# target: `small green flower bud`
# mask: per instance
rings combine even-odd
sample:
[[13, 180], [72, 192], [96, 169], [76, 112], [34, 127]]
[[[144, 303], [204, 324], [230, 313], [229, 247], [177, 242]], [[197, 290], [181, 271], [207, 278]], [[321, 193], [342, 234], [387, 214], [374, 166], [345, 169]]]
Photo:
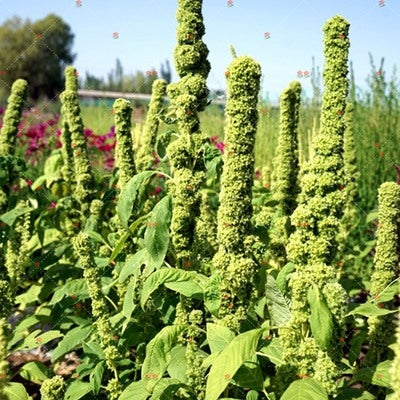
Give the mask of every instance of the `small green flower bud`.
[[46, 379], [42, 384], [40, 391], [42, 400], [59, 400], [64, 398], [64, 394], [66, 389], [66, 384], [62, 377], [58, 375], [50, 379]]

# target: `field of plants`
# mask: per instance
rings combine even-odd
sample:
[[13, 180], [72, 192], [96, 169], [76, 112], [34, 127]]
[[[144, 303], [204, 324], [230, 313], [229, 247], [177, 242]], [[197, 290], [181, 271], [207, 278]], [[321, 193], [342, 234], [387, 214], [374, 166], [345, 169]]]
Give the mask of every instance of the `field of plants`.
[[349, 22], [340, 15], [333, 16], [323, 27], [324, 56], [323, 91], [318, 84], [318, 71], [312, 71], [314, 93], [312, 99], [304, 98], [299, 81], [290, 82], [281, 92], [279, 110], [260, 99], [261, 66], [249, 56], [238, 56], [232, 47], [232, 61], [225, 71], [227, 94], [224, 110], [211, 102], [206, 82], [210, 69], [202, 13], [202, 0], [178, 0], [175, 67], [180, 79], [168, 85], [163, 79], [154, 80], [151, 101], [143, 118], [133, 118], [131, 102], [121, 98], [111, 107], [81, 107], [78, 97], [78, 73], [72, 65], [65, 69], [65, 89], [60, 96], [60, 107], [28, 107], [26, 80], [18, 79], [13, 83], [6, 106], [0, 109], [0, 400], [105, 400], [329, 400], [400, 400], [399, 258], [400, 254], [400, 90], [395, 71], [389, 80], [382, 61], [378, 68], [372, 60], [367, 91], [357, 89], [349, 60]]

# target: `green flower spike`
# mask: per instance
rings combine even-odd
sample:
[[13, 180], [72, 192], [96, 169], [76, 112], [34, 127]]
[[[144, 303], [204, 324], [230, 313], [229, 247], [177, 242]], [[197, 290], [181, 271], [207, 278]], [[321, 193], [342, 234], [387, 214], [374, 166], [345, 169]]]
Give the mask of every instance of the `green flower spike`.
[[116, 148], [116, 163], [118, 167], [118, 188], [122, 189], [126, 184], [136, 173], [134, 161], [131, 131], [131, 119], [132, 109], [130, 101], [120, 98], [115, 101], [113, 106], [115, 118]]
[[394, 349], [395, 356], [391, 368], [390, 373], [392, 381], [392, 388], [394, 392], [392, 396], [393, 400], [400, 400], [400, 322], [399, 324], [400, 318], [400, 312], [398, 317], [398, 322], [396, 332], [396, 341]]
[[159, 123], [159, 115], [162, 109], [163, 104], [163, 100], [166, 94], [167, 81], [160, 79], [156, 79], [152, 85], [152, 95], [147, 114], [140, 146], [137, 153], [137, 168], [140, 173], [145, 170], [151, 168], [154, 162], [154, 151]]
[[[374, 258], [374, 267], [371, 279], [371, 288], [370, 293], [373, 299], [379, 301], [379, 296], [389, 284], [399, 276], [399, 228], [400, 206], [400, 186], [394, 182], [386, 182], [380, 186], [378, 194], [379, 207], [378, 212], [379, 225], [377, 235], [376, 252]], [[379, 317], [370, 317], [368, 321], [370, 345], [371, 349], [367, 356], [368, 363], [372, 365], [379, 361], [388, 351], [388, 346], [391, 341], [395, 327], [393, 316], [391, 314]]]
[[227, 122], [225, 132], [225, 150], [223, 156], [223, 170], [221, 178], [220, 204], [217, 215], [218, 225], [217, 233], [218, 243], [218, 251], [213, 259], [213, 263], [222, 276], [221, 291], [223, 300], [219, 312], [220, 322], [234, 329], [238, 329], [240, 323], [246, 316], [247, 310], [255, 291], [253, 285], [254, 276], [256, 272], [257, 265], [249, 251], [252, 227], [251, 223], [252, 213], [252, 191], [254, 168], [254, 147], [258, 116], [257, 107], [261, 73], [260, 65], [248, 56], [236, 57], [227, 69], [227, 101], [226, 110]]
[[[354, 139], [354, 125], [353, 121], [354, 105], [350, 103], [346, 106], [345, 118], [346, 128], [344, 134], [344, 151], [343, 155], [344, 161], [345, 186], [343, 188], [345, 196], [345, 200], [344, 213], [341, 222], [338, 236], [339, 252], [338, 256], [341, 258], [347, 254], [346, 244], [349, 243], [348, 237], [352, 229], [356, 223], [357, 215], [357, 210], [356, 205], [359, 198], [358, 189], [358, 182], [360, 175], [356, 163], [356, 155]], [[347, 250], [351, 252], [351, 248]]]
[[168, 85], [168, 94], [171, 100], [171, 105], [176, 115], [179, 137], [167, 147], [167, 152], [170, 162], [173, 179], [169, 184], [173, 207], [172, 211], [171, 230], [172, 242], [177, 258], [183, 263], [191, 259], [192, 265], [196, 257], [193, 253], [193, 245], [195, 238], [195, 224], [200, 212], [200, 187], [205, 178], [204, 147], [209, 138], [199, 130], [199, 121], [198, 112], [203, 110], [207, 103], [208, 90], [206, 86], [206, 79], [210, 69], [210, 65], [207, 59], [208, 50], [201, 38], [205, 32], [201, 10], [202, 6], [202, 0], [178, 0], [177, 20], [178, 24], [177, 35], [178, 43], [175, 49], [175, 67], [181, 79], [178, 83]]
[[94, 187], [94, 179], [91, 166], [88, 155], [86, 140], [83, 131], [84, 127], [80, 113], [80, 108], [77, 93], [71, 90], [66, 90], [61, 94], [60, 98], [65, 115], [71, 135], [71, 147], [73, 151], [74, 179], [76, 183], [74, 194], [74, 196], [80, 204], [83, 216], [87, 218], [89, 214], [90, 201], [92, 200]]
[[28, 82], [22, 79], [17, 79], [13, 84], [11, 90], [11, 94], [8, 99], [8, 104], [3, 120], [3, 125], [0, 132], [0, 156], [14, 155], [15, 149], [15, 144], [18, 131], [18, 127], [27, 95], [28, 87]]
[[92, 314], [96, 322], [96, 326], [101, 340], [101, 344], [104, 352], [107, 365], [114, 373], [116, 378], [118, 377], [116, 369], [116, 363], [120, 358], [120, 354], [115, 343], [113, 330], [110, 321], [110, 315], [105, 298], [102, 292], [101, 279], [101, 274], [96, 265], [94, 259], [92, 247], [89, 237], [85, 233], [80, 233], [73, 241], [74, 248], [75, 252], [84, 271], [84, 275], [92, 305]]
[[[336, 16], [327, 21], [324, 27], [325, 65], [323, 76], [325, 90], [323, 94], [320, 132], [314, 147], [314, 156], [305, 170], [301, 183], [302, 192], [299, 198], [299, 204], [292, 215], [292, 224], [296, 225], [296, 230], [290, 237], [287, 247], [288, 259], [295, 264], [296, 270], [290, 282], [292, 296], [291, 317], [286, 327], [279, 331], [284, 350], [284, 356], [288, 365], [294, 368], [298, 374], [312, 376], [322, 384], [328, 393], [333, 394], [336, 388], [336, 379], [339, 371], [336, 364], [340, 362], [341, 352], [339, 339], [343, 334], [344, 319], [346, 312], [346, 293], [336, 279], [337, 272], [333, 266], [337, 251], [337, 236], [344, 205], [344, 197], [343, 140], [345, 125], [343, 115], [346, 108], [346, 101], [348, 90], [347, 74], [349, 41], [348, 36], [349, 24], [342, 16]], [[332, 327], [329, 337], [313, 337], [310, 327], [310, 298], [314, 298], [314, 302], [325, 303], [330, 312]]]
[[282, 93], [280, 100], [280, 126], [277, 151], [277, 155], [274, 161], [275, 166], [273, 174], [272, 189], [273, 197], [278, 203], [276, 216], [272, 221], [273, 223], [269, 233], [270, 239], [269, 247], [272, 257], [282, 266], [286, 264], [287, 258], [285, 247], [287, 244], [289, 236], [294, 230], [290, 225], [290, 216], [297, 205], [297, 196], [300, 191], [298, 180], [299, 167], [297, 129], [298, 125], [301, 87], [300, 82], [294, 81]]

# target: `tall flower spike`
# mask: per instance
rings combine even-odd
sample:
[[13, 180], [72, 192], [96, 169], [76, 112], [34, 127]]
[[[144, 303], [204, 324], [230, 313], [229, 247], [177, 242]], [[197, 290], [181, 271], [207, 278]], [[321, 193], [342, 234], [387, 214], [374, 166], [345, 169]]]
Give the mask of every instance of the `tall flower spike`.
[[395, 356], [391, 366], [390, 373], [392, 384], [392, 388], [394, 392], [393, 396], [393, 400], [400, 400], [400, 313], [398, 313], [398, 322], [396, 330], [396, 341], [394, 349]]
[[[370, 292], [372, 297], [379, 301], [379, 295], [389, 284], [399, 276], [399, 239], [400, 195], [400, 186], [394, 182], [386, 182], [380, 186], [378, 194], [379, 207], [378, 212], [379, 225], [377, 235], [376, 252], [374, 258], [374, 267], [371, 279], [371, 288]], [[388, 349], [392, 334], [395, 328], [393, 320], [393, 316], [390, 314], [382, 317], [370, 317], [368, 321], [370, 343], [371, 349], [367, 356], [367, 360], [369, 364], [375, 364]]]
[[166, 94], [167, 81], [161, 79], [156, 79], [152, 85], [152, 94], [145, 122], [141, 143], [137, 153], [137, 159], [136, 163], [138, 171], [140, 172], [147, 169], [150, 169], [154, 162], [154, 149], [157, 137], [157, 133], [159, 125], [159, 117], [163, 104], [163, 100]]
[[24, 104], [27, 96], [28, 86], [27, 81], [18, 78], [13, 84], [11, 89], [11, 93], [8, 99], [8, 105], [3, 120], [3, 125], [0, 132], [0, 156], [14, 155], [16, 138], [17, 138], [18, 128]]
[[350, 103], [346, 106], [345, 118], [346, 128], [344, 134], [344, 139], [343, 143], [344, 147], [344, 151], [343, 155], [344, 161], [344, 178], [345, 180], [343, 189], [345, 194], [345, 200], [344, 213], [340, 225], [338, 238], [339, 250], [339, 257], [343, 258], [346, 253], [346, 248], [347, 240], [352, 228], [356, 222], [357, 214], [357, 210], [356, 205], [359, 197], [358, 192], [358, 182], [360, 175], [356, 163], [356, 155], [354, 139], [353, 124], [354, 105]]
[[251, 225], [252, 211], [252, 191], [254, 168], [254, 147], [258, 116], [257, 107], [261, 73], [260, 65], [248, 56], [242, 56], [234, 59], [228, 68], [227, 79], [227, 94], [225, 140], [226, 150], [223, 155], [223, 170], [221, 178], [220, 204], [217, 215], [218, 225], [217, 233], [218, 243], [218, 251], [213, 259], [213, 263], [222, 276], [221, 292], [224, 299], [219, 312], [222, 324], [238, 330], [240, 323], [246, 316], [248, 306], [254, 293], [253, 281], [257, 265], [249, 253], [248, 244], [252, 229]]
[[199, 121], [198, 112], [203, 110], [207, 104], [208, 90], [206, 86], [206, 79], [210, 69], [210, 65], [207, 59], [208, 50], [201, 38], [205, 32], [202, 14], [202, 0], [178, 0], [177, 18], [178, 22], [177, 35], [178, 43], [175, 49], [175, 63], [176, 69], [181, 79], [178, 83], [169, 85], [167, 91], [176, 115], [179, 134], [179, 138], [168, 146], [167, 151], [174, 180], [169, 182], [173, 206], [172, 212], [171, 229], [172, 243], [178, 260], [195, 259], [193, 249], [195, 224], [198, 217], [201, 197], [199, 189], [205, 177], [205, 169], [203, 153], [205, 145], [208, 141], [208, 137], [199, 130]]
[[83, 131], [83, 124], [80, 112], [80, 108], [77, 93], [71, 90], [66, 90], [61, 94], [60, 99], [63, 107], [65, 107], [66, 117], [71, 135], [71, 146], [73, 150], [74, 166], [74, 171], [76, 186], [74, 193], [74, 196], [81, 206], [82, 214], [86, 217], [88, 217], [90, 202], [92, 200], [94, 187], [94, 179], [91, 166], [88, 155], [86, 140]]
[[[320, 133], [315, 143], [314, 156], [307, 168], [301, 182], [300, 202], [292, 216], [292, 223], [297, 227], [295, 232], [290, 236], [287, 248], [289, 261], [295, 263], [296, 269], [290, 282], [292, 296], [291, 317], [286, 327], [280, 331], [286, 361], [300, 374], [306, 374], [315, 378], [324, 386], [328, 393], [334, 393], [336, 387], [335, 383], [338, 372], [336, 364], [340, 362], [341, 351], [338, 345], [346, 312], [346, 292], [336, 280], [336, 272], [333, 266], [337, 250], [337, 235], [344, 204], [344, 194], [341, 189], [344, 183], [343, 162], [343, 137], [345, 126], [343, 117], [348, 91], [347, 72], [349, 41], [348, 36], [349, 24], [342, 16], [336, 16], [327, 21], [324, 27], [324, 50], [325, 54], [324, 83], [325, 90], [323, 95]], [[311, 336], [311, 330], [309, 325], [310, 311], [308, 297], [314, 295], [325, 301], [331, 313], [333, 327], [330, 338], [325, 338], [324, 343]]]
[[132, 141], [131, 130], [131, 119], [132, 109], [130, 101], [120, 98], [115, 101], [113, 108], [115, 113], [116, 154], [116, 157], [118, 169], [118, 186], [121, 190], [126, 184], [136, 173], [134, 161]]
[[[10, 292], [13, 296], [21, 282], [26, 267], [29, 261], [28, 248], [28, 244], [30, 237], [30, 232], [31, 214], [29, 210], [26, 213], [19, 217], [15, 223], [14, 232], [7, 242], [5, 265], [7, 269], [10, 282]], [[20, 204], [23, 207], [28, 207], [28, 201], [21, 201]]]
[[84, 270], [84, 275], [92, 305], [92, 314], [95, 320], [98, 333], [100, 337], [102, 347], [104, 351], [106, 362], [110, 370], [114, 371], [115, 378], [119, 377], [116, 368], [116, 363], [120, 357], [120, 355], [113, 338], [114, 334], [110, 321], [110, 315], [105, 298], [102, 292], [101, 279], [101, 274], [96, 265], [94, 259], [92, 247], [89, 237], [85, 233], [80, 233], [73, 241], [74, 250], [79, 259], [81, 265]]
[[298, 180], [299, 167], [297, 129], [298, 125], [301, 88], [300, 82], [294, 81], [282, 92], [280, 100], [280, 125], [278, 141], [277, 154], [274, 163], [275, 168], [273, 173], [272, 190], [274, 200], [278, 201], [277, 212], [277, 217], [273, 219], [273, 223], [270, 232], [270, 241], [269, 246], [272, 257], [282, 266], [286, 263], [287, 259], [285, 247], [287, 244], [289, 236], [294, 230], [290, 225], [290, 216], [296, 207], [297, 203], [297, 196], [300, 191]]
[[[73, 150], [71, 146], [71, 134], [69, 124], [67, 118], [68, 111], [67, 110], [67, 104], [63, 103], [61, 107], [62, 123], [62, 132], [60, 138], [62, 144], [61, 151], [63, 158], [62, 176], [69, 187], [69, 190], [73, 181], [74, 167]], [[65, 68], [65, 86], [66, 90], [70, 90], [77, 93], [78, 87], [77, 73], [75, 68], [73, 66], [69, 66]]]

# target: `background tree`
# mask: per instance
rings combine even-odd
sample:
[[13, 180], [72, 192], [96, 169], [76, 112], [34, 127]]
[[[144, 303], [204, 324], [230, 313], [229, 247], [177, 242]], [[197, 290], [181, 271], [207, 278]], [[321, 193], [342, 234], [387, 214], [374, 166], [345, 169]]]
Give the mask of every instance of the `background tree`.
[[3, 84], [1, 90], [8, 92], [12, 82], [19, 78], [26, 79], [29, 84], [29, 96], [35, 100], [43, 96], [51, 99], [61, 91], [64, 83], [63, 72], [66, 65], [71, 64], [76, 56], [72, 52], [72, 45], [74, 36], [68, 24], [55, 14], [50, 14], [44, 18], [33, 22], [28, 19], [23, 21], [18, 17], [13, 17], [0, 26], [0, 68]]

